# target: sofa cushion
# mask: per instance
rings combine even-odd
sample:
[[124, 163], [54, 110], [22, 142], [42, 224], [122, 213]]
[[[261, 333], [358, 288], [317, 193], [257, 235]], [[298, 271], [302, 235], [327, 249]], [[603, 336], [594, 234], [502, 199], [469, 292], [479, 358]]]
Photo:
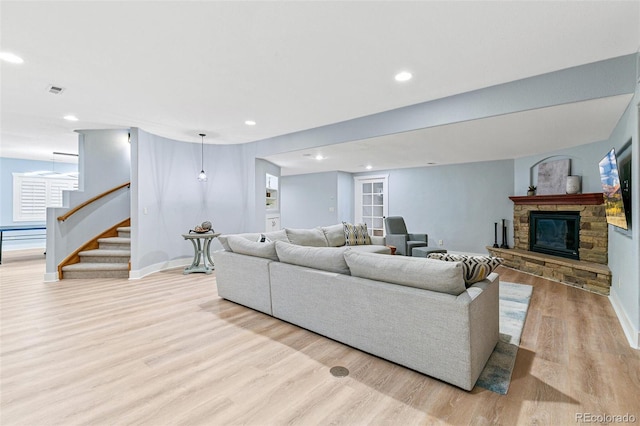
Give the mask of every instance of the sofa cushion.
[[384, 245], [377, 245], [374, 244], [370, 245], [364, 245], [348, 246], [350, 250], [353, 250], [362, 253], [370, 253], [387, 254], [391, 254], [391, 249]]
[[327, 241], [329, 247], [338, 247], [345, 246], [346, 242], [343, 223], [330, 226], [326, 226], [321, 228], [324, 234]]
[[343, 222], [344, 233], [347, 246], [364, 245], [371, 245], [371, 240], [367, 228], [366, 224], [354, 224]]
[[285, 229], [281, 229], [281, 230], [263, 233], [268, 240], [273, 241], [280, 241], [289, 242]]
[[288, 242], [285, 230], [280, 230], [264, 233], [251, 233], [229, 234], [221, 235], [217, 237], [218, 240], [226, 251], [233, 251], [228, 244], [228, 236], [235, 236], [244, 238], [250, 241], [257, 241], [261, 240], [263, 234], [269, 241], [283, 241]]
[[286, 263], [313, 268], [321, 270], [343, 274], [349, 274], [349, 269], [343, 255], [345, 248], [327, 247], [319, 247], [303, 246], [276, 241], [275, 246], [278, 257], [282, 263]]
[[429, 259], [400, 256], [382, 256], [378, 254], [366, 253], [361, 253], [354, 250], [347, 250], [343, 254], [353, 276], [359, 277], [440, 292], [457, 296], [466, 290], [461, 263], [443, 262]]
[[279, 260], [275, 249], [275, 242], [260, 242], [252, 241], [240, 236], [232, 235], [227, 236], [227, 242], [231, 250], [230, 251], [241, 254], [257, 257], [265, 258], [277, 261]]
[[297, 229], [285, 228], [286, 235], [290, 243], [302, 246], [321, 247], [327, 247], [328, 245], [324, 232], [320, 228], [306, 229]]
[[444, 253], [430, 253], [427, 258], [453, 262], [462, 262], [465, 282], [469, 286], [474, 283], [484, 280], [493, 270], [503, 262], [502, 258], [486, 256], [474, 256]]

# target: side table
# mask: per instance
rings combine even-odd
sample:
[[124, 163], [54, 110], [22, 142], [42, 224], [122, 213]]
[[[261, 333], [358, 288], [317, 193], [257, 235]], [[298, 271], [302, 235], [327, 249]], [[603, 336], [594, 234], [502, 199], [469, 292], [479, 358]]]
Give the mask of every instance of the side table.
[[[190, 241], [192, 243], [194, 250], [194, 258], [191, 265], [185, 268], [183, 274], [202, 272], [209, 274], [214, 270], [214, 263], [210, 256], [210, 244], [212, 240], [222, 234], [211, 232], [205, 233], [194, 233], [182, 234], [183, 238]], [[208, 259], [209, 265], [206, 264]]]

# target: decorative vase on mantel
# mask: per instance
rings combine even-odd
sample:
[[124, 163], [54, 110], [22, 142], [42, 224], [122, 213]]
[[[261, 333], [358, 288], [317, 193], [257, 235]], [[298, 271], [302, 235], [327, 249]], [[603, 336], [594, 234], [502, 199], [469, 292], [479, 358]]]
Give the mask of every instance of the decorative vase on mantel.
[[580, 192], [581, 188], [581, 177], [579, 176], [567, 176], [566, 187], [566, 193], [569, 194], [577, 194]]
[[532, 185], [528, 187], [527, 196], [535, 196], [536, 194], [537, 187]]

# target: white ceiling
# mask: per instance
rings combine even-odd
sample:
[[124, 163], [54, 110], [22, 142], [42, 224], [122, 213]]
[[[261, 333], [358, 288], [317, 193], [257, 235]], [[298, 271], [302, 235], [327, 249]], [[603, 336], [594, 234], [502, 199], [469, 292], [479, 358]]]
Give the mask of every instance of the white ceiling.
[[[640, 3], [635, 1], [555, 2], [430, 2], [184, 1], [129, 1], [123, 2], [38, 2], [4, 1], [0, 3], [1, 49], [22, 56], [24, 64], [1, 63], [1, 137], [0, 156], [50, 160], [53, 152], [77, 152], [77, 129], [138, 127], [161, 136], [189, 142], [199, 142], [198, 133], [207, 133], [206, 143], [242, 143], [308, 129], [562, 69], [636, 52], [640, 43]], [[350, 170], [337, 160], [351, 163], [366, 150], [375, 169], [517, 157], [606, 138], [630, 99], [622, 96], [480, 120], [333, 146], [322, 150], [332, 161], [313, 162], [299, 152], [274, 156], [271, 160], [284, 166], [283, 174], [328, 170]], [[400, 85], [392, 79], [399, 70], [411, 70], [415, 79]], [[59, 96], [46, 92], [50, 83], [66, 88]], [[514, 129], [528, 128], [527, 137], [512, 138]], [[66, 122], [62, 116], [76, 114], [79, 122]], [[531, 125], [554, 116], [548, 126]], [[257, 121], [256, 127], [243, 125], [248, 118]], [[489, 153], [474, 147], [492, 144]], [[585, 128], [585, 113], [592, 117]], [[495, 128], [505, 129], [496, 136]]]

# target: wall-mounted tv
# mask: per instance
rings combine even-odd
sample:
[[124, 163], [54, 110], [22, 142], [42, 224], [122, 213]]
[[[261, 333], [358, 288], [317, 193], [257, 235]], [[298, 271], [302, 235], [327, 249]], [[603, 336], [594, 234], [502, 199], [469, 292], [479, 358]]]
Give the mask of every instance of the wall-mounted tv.
[[[613, 147], [599, 163], [599, 169], [603, 191], [607, 223], [626, 230], [629, 229], [630, 200], [625, 200], [627, 197], [623, 197], [623, 193], [621, 185], [621, 178], [615, 151]], [[629, 180], [625, 180], [628, 186]], [[629, 204], [625, 207], [625, 201]]]

